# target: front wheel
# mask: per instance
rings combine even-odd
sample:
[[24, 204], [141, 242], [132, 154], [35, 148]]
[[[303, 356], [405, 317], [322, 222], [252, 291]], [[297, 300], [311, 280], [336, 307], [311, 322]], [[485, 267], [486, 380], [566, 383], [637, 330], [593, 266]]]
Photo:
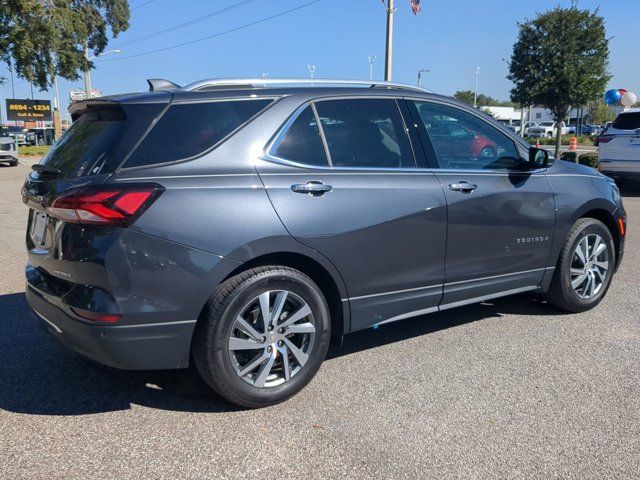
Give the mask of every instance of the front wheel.
[[548, 295], [548, 300], [552, 305], [570, 312], [581, 312], [592, 309], [600, 303], [610, 286], [616, 263], [614, 242], [610, 231], [603, 223], [595, 219], [583, 218], [577, 221], [570, 231], [560, 256]]
[[207, 383], [219, 394], [231, 402], [244, 407], [257, 408], [276, 404], [289, 398], [305, 386], [317, 372], [328, 350], [330, 339], [330, 313], [322, 292], [310, 278], [297, 270], [280, 266], [258, 267], [236, 275], [220, 285], [209, 302], [204, 316], [200, 321], [194, 339], [194, 361], [198, 370]]

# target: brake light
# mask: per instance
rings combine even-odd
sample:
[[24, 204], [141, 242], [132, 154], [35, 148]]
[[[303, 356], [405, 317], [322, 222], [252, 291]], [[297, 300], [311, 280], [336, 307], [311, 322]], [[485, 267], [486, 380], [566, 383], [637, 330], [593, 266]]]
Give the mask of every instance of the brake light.
[[600, 136], [598, 140], [598, 143], [607, 143], [614, 139], [614, 137], [612, 136]]
[[69, 223], [114, 226], [128, 226], [137, 218], [154, 202], [164, 189], [160, 186], [155, 184], [128, 184], [115, 186], [111, 185], [83, 188], [69, 192], [55, 199], [47, 209], [49, 215]]

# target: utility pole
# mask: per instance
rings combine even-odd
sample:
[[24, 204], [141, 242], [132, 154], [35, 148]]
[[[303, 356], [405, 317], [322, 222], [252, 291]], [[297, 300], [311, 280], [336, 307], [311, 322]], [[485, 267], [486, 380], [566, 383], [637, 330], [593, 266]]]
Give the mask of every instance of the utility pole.
[[475, 70], [475, 82], [474, 101], [474, 108], [477, 108], [478, 87], [478, 79], [480, 71], [480, 67], [478, 65]]
[[392, 81], [392, 58], [393, 42], [393, 38], [394, 6], [394, 0], [387, 0], [387, 5], [386, 42], [385, 69], [385, 81]]
[[12, 94], [12, 98], [16, 99], [15, 94], [15, 90], [13, 73], [12, 68], [9, 68], [10, 75], [11, 81]]
[[91, 99], [91, 86], [89, 52], [88, 43], [85, 42], [85, 62], [86, 60], [85, 67], [84, 75], [85, 89], [85, 99]]
[[373, 81], [373, 69], [374, 63], [377, 58], [377, 55], [376, 54], [368, 56], [369, 68], [369, 77], [370, 81]]

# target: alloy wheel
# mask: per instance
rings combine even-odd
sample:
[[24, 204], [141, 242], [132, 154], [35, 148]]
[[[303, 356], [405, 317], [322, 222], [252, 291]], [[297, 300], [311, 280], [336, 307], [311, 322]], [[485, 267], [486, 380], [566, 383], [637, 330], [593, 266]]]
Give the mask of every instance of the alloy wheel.
[[316, 330], [313, 314], [308, 304], [297, 294], [284, 290], [266, 291], [254, 298], [246, 304], [234, 321], [228, 343], [229, 356], [232, 366], [239, 377], [246, 382], [256, 387], [263, 388], [275, 387], [291, 380], [305, 365], [313, 348]]
[[576, 245], [572, 259], [571, 270], [571, 285], [579, 298], [586, 300], [590, 299], [599, 294], [604, 286], [609, 270], [609, 255], [607, 245], [601, 236], [597, 234], [591, 234], [582, 238]]

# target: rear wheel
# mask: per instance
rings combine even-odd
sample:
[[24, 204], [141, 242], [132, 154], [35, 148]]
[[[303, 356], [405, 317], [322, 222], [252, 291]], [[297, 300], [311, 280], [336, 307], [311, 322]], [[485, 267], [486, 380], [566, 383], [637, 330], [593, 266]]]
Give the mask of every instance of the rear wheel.
[[595, 219], [584, 218], [578, 220], [571, 229], [561, 253], [548, 296], [549, 302], [555, 306], [571, 312], [581, 312], [593, 308], [600, 303], [609, 288], [615, 268], [615, 249], [612, 235], [608, 228], [601, 222]]
[[194, 341], [194, 361], [200, 374], [216, 392], [228, 400], [241, 406], [255, 408], [276, 404], [289, 398], [305, 386], [317, 372], [326, 354], [330, 339], [330, 319], [328, 306], [320, 290], [310, 278], [297, 270], [278, 266], [269, 266], [249, 270], [231, 278], [216, 290], [198, 327]]

